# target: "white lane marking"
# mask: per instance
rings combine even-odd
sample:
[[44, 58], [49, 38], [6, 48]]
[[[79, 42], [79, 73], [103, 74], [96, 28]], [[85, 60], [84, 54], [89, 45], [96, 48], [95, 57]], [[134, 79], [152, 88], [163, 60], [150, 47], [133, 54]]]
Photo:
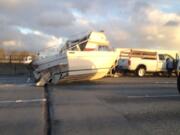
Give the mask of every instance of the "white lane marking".
[[21, 100], [22, 99], [16, 100], [6, 100], [0, 101], [0, 104], [13, 103], [27, 103], [40, 102], [46, 102], [46, 99], [44, 98], [40, 99], [35, 99]]
[[[176, 84], [176, 82], [158, 82], [158, 81], [154, 82], [154, 84]], [[152, 83], [153, 83], [153, 82]]]
[[10, 87], [19, 86], [17, 87], [21, 86], [19, 87], [30, 86], [35, 86], [35, 83], [31, 83], [17, 84], [1, 84], [0, 82], [0, 87]]
[[180, 97], [180, 95], [163, 95], [155, 96], [145, 95], [143, 96], [126, 96], [129, 98], [161, 98], [174, 97]]

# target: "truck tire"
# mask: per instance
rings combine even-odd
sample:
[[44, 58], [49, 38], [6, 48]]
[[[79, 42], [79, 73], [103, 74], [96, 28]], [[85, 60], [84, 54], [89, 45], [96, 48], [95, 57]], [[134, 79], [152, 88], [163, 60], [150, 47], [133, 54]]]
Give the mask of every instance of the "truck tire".
[[180, 75], [178, 75], [177, 80], [177, 88], [180, 95]]
[[137, 74], [137, 76], [142, 77], [145, 75], [146, 71], [145, 67], [139, 67], [136, 72]]

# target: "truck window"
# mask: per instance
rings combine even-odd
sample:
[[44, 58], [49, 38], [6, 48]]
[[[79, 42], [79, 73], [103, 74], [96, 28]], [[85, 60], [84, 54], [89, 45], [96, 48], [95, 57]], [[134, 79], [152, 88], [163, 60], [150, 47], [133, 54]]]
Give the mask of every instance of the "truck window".
[[159, 54], [159, 60], [165, 61], [163, 60], [165, 60], [165, 56], [161, 54]]
[[109, 47], [107, 46], [100, 45], [99, 47], [98, 45], [98, 51], [110, 51]]

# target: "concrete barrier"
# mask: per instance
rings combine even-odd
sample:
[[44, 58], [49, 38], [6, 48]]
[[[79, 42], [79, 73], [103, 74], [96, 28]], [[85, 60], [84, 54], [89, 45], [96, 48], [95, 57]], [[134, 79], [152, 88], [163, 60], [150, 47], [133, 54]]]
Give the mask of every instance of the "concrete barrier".
[[0, 75], [22, 75], [20, 74], [26, 75], [27, 73], [27, 76], [30, 72], [28, 69], [28, 65], [22, 64], [8, 63], [2, 63], [4, 64], [0, 63]]

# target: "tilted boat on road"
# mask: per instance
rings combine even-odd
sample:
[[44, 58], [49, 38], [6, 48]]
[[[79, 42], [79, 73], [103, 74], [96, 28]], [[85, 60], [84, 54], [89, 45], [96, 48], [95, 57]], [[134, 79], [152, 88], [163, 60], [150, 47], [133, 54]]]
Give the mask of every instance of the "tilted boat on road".
[[60, 51], [58, 55], [56, 55], [49, 57], [36, 60], [32, 63], [32, 64], [34, 68], [34, 76], [36, 80], [36, 85], [38, 86], [42, 86], [49, 82], [55, 84], [63, 82], [81, 81], [84, 80], [92, 80], [99, 79], [105, 76], [106, 76], [110, 69], [112, 67], [118, 56], [116, 52], [110, 47], [109, 42], [106, 37], [104, 33], [105, 32], [91, 32], [91, 33], [81, 38], [74, 40], [68, 40], [64, 46]]

